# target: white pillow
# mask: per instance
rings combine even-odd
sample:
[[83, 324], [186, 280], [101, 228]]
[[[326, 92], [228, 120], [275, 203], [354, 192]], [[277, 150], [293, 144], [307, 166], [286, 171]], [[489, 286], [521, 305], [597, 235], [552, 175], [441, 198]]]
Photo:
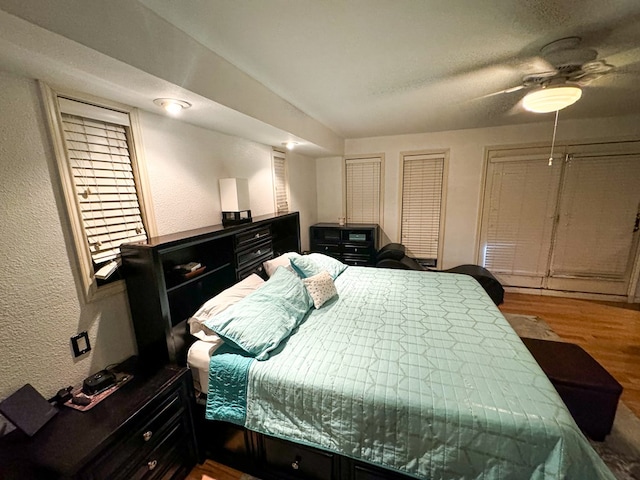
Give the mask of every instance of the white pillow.
[[190, 328], [190, 333], [199, 339], [208, 342], [215, 343], [222, 342], [219, 336], [203, 324], [207, 320], [239, 301], [264, 284], [265, 282], [258, 274], [253, 274], [218, 294], [203, 304], [199, 309], [188, 321]]
[[332, 278], [328, 271], [323, 271], [316, 275], [302, 279], [307, 291], [312, 298], [314, 303], [314, 307], [318, 309], [337, 294], [336, 288]]
[[264, 262], [263, 265], [265, 271], [268, 277], [271, 277], [275, 271], [279, 266], [283, 266], [291, 271], [293, 271], [290, 264], [290, 258], [295, 257], [301, 256], [295, 252], [287, 252], [273, 259]]

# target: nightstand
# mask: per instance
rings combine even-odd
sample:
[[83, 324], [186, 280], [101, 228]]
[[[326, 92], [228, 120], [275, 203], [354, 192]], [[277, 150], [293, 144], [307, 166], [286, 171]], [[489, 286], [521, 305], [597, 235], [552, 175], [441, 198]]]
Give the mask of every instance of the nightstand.
[[130, 359], [121, 370], [133, 373], [134, 378], [89, 411], [82, 412], [63, 406], [55, 417], [31, 438], [16, 430], [0, 440], [0, 477], [7, 479], [106, 479], [112, 480], [155, 479], [184, 479], [197, 461], [197, 447], [192, 417], [193, 399], [191, 373], [188, 369], [175, 366], [165, 366], [153, 372], [138, 371], [125, 368], [136, 363]]

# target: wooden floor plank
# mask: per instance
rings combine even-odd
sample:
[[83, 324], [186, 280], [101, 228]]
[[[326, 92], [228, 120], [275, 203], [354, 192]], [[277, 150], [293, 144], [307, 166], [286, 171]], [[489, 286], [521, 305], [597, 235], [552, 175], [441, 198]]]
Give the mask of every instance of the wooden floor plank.
[[499, 308], [503, 313], [515, 313], [538, 316], [547, 322], [556, 333], [566, 340], [578, 344], [594, 357], [608, 372], [622, 384], [624, 390], [621, 399], [640, 418], [640, 305], [608, 302], [602, 302], [556, 297], [532, 295], [506, 292], [505, 301]]
[[201, 464], [195, 466], [185, 480], [240, 480], [244, 474], [239, 471], [211, 460], [207, 459]]

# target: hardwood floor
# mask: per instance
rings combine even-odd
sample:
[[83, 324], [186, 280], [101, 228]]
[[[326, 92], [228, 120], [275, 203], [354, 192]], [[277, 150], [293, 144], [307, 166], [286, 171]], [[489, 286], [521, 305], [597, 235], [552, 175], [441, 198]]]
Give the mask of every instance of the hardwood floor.
[[218, 463], [211, 460], [206, 460], [203, 464], [195, 466], [185, 480], [238, 480], [243, 479], [243, 473], [239, 471]]
[[640, 305], [593, 301], [512, 293], [506, 292], [504, 302], [499, 309], [505, 313], [517, 313], [538, 316], [547, 322], [556, 333], [566, 340], [578, 344], [590, 354], [613, 376], [622, 384], [624, 390], [620, 399], [640, 418]]

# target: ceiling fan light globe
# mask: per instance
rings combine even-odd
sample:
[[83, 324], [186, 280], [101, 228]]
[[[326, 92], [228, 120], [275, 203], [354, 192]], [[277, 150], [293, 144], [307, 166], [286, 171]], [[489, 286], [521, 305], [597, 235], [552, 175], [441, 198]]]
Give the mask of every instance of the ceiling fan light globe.
[[558, 86], [544, 88], [530, 92], [523, 99], [523, 105], [526, 110], [536, 113], [548, 113], [557, 111], [565, 108], [575, 103], [581, 98], [582, 90], [576, 86]]

